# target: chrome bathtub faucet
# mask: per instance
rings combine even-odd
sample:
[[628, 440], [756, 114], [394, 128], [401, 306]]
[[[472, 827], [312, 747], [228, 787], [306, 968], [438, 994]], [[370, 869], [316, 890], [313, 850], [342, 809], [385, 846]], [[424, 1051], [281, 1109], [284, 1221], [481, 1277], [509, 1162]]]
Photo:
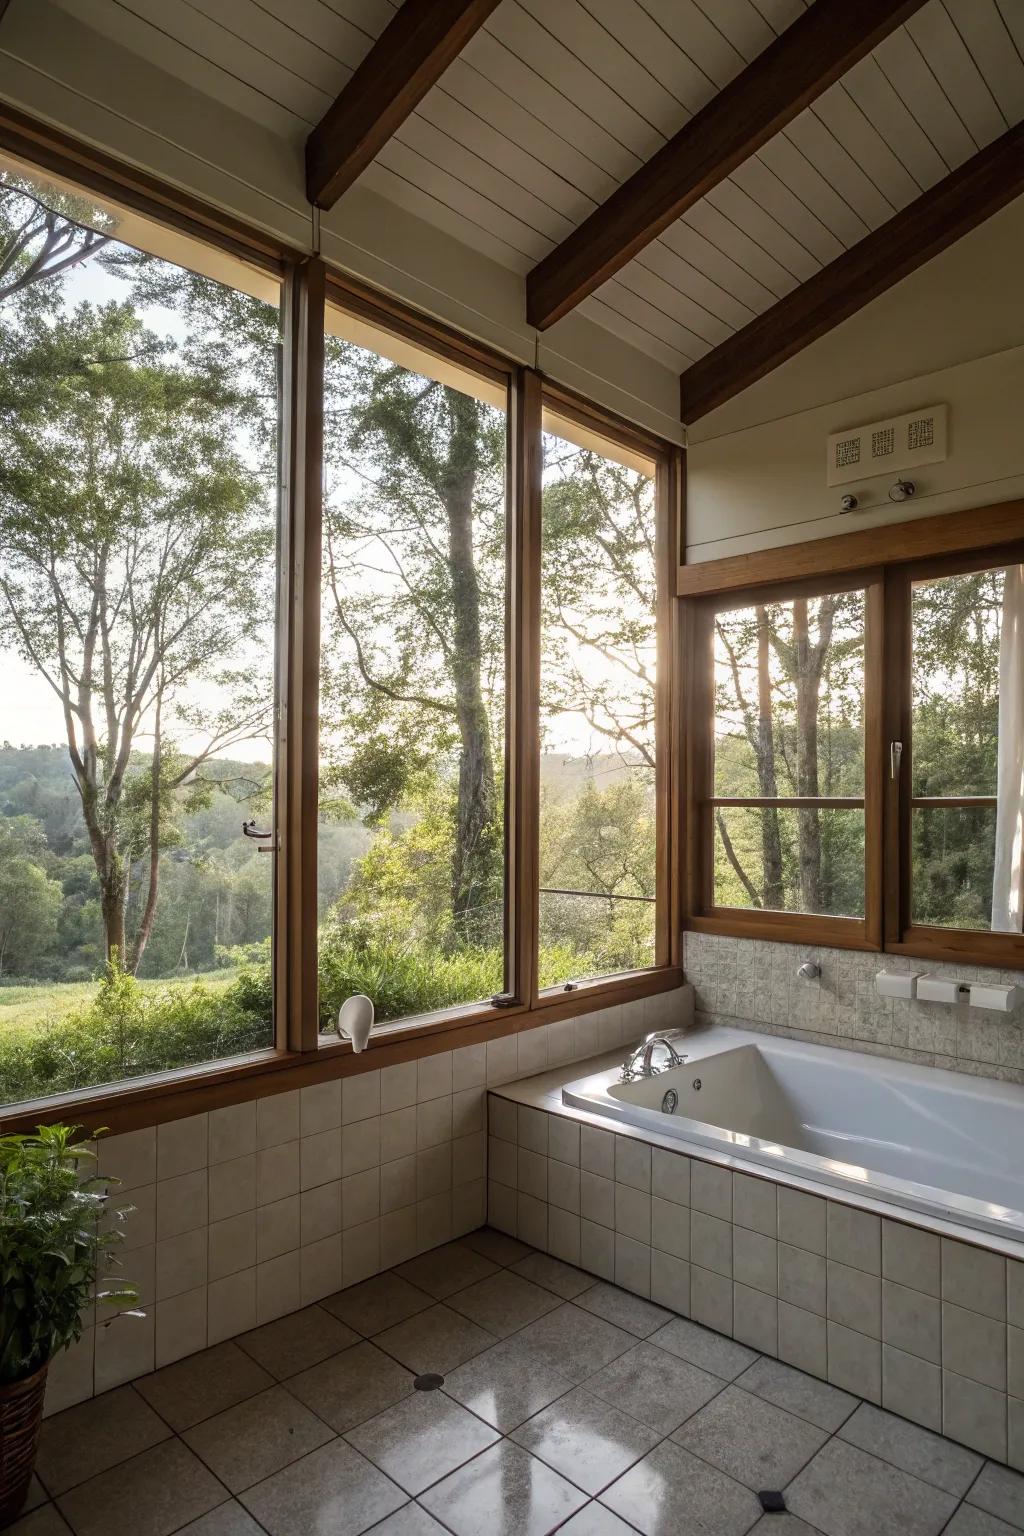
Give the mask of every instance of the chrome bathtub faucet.
[[[678, 1053], [672, 1044], [668, 1032], [653, 1032], [633, 1051], [624, 1064], [620, 1076], [620, 1081], [627, 1083], [641, 1079], [650, 1079], [658, 1073], [683, 1064], [687, 1059], [687, 1055]], [[661, 1066], [655, 1065], [653, 1059], [655, 1049], [660, 1046], [665, 1051], [667, 1059]]]

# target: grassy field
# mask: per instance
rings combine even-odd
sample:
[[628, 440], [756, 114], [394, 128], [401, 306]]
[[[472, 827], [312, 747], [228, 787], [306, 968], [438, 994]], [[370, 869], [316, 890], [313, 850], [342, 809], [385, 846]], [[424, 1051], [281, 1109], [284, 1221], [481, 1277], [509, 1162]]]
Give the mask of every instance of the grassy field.
[[[94, 981], [70, 983], [0, 983], [0, 1031], [13, 1027], [37, 1026], [55, 1014], [59, 1015], [69, 1009], [87, 1004], [96, 994], [98, 983]], [[236, 968], [229, 967], [224, 969], [178, 977], [139, 981], [139, 987], [145, 992], [161, 991], [171, 986], [190, 986], [193, 981], [200, 980], [209, 990], [221, 990], [239, 975]]]

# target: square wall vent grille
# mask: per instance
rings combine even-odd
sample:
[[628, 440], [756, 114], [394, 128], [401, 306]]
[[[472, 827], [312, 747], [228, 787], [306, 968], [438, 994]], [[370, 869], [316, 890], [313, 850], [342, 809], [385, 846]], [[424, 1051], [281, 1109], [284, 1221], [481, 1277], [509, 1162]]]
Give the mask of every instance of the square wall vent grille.
[[895, 476], [916, 466], [943, 460], [947, 457], [947, 406], [942, 404], [921, 408], [900, 416], [831, 434], [828, 439], [827, 464], [827, 485], [834, 486], [891, 473]]

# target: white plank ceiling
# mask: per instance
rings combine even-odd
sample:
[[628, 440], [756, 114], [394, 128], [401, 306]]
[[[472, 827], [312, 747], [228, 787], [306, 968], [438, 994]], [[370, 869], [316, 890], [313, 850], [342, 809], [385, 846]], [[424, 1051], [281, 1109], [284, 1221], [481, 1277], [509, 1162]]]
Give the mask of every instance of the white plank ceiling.
[[[1024, 117], [1024, 0], [930, 0], [911, 19], [581, 306], [591, 318], [675, 370], [681, 371]], [[545, 255], [802, 11], [806, 0], [501, 0], [500, 6], [364, 175], [374, 189], [521, 274]], [[59, 0], [77, 18], [296, 143], [301, 144], [394, 13], [393, 0]]]

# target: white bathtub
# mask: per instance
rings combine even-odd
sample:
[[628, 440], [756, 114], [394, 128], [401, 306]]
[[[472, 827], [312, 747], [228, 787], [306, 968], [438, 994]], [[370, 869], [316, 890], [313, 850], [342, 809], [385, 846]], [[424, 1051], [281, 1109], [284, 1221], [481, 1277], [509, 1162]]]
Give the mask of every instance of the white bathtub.
[[[630, 1084], [621, 1084], [614, 1069], [566, 1085], [562, 1097], [568, 1106], [763, 1166], [783, 1181], [788, 1174], [1017, 1240], [1024, 1240], [1024, 1087], [968, 1077], [962, 1074], [713, 1025], [674, 1039], [675, 1047], [689, 1057], [685, 1065]], [[679, 1096], [674, 1114], [660, 1108], [669, 1088]]]

